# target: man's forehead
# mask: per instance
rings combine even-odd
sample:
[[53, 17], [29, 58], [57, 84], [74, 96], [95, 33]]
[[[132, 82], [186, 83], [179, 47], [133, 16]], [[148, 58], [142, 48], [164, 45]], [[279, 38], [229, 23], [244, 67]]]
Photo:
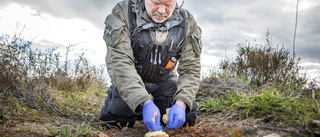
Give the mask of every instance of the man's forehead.
[[176, 0], [151, 0], [154, 2], [160, 3], [171, 4], [176, 2]]

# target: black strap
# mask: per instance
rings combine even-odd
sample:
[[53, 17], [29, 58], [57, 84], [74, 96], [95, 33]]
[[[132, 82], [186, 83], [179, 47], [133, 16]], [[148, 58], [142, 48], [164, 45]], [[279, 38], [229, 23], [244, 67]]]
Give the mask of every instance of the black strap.
[[135, 10], [136, 6], [132, 1], [133, 0], [129, 0], [128, 7], [128, 12], [129, 22], [130, 32], [132, 43], [131, 42], [131, 47], [132, 49], [136, 48], [136, 50], [133, 50], [135, 56], [136, 54], [137, 58], [139, 55], [138, 48], [139, 47], [134, 45], [136, 45], [134, 41], [133, 43], [134, 39], [134, 36], [136, 32], [136, 25], [137, 27], [136, 18], [136, 14]]
[[135, 28], [136, 28], [136, 18], [135, 7], [136, 5], [131, 1], [133, 0], [129, 0], [128, 8], [129, 22], [130, 32], [131, 36], [133, 36]]
[[[137, 27], [135, 7], [140, 3], [136, 4], [129, 0], [128, 7], [128, 11], [129, 23], [131, 39], [132, 39], [131, 44], [134, 53], [135, 61], [135, 66], [139, 75], [140, 75], [143, 81], [148, 82], [159, 82], [164, 80], [168, 78], [171, 72], [174, 68], [169, 69], [164, 67], [171, 57], [175, 57], [177, 59], [181, 58], [178, 53], [181, 49], [182, 44], [186, 37], [186, 14], [184, 10], [180, 8], [180, 13], [183, 18], [183, 20], [180, 24], [169, 29], [169, 32], [166, 40], [164, 44], [157, 45], [153, 42], [151, 36], [150, 31], [156, 31], [158, 27], [154, 26], [153, 28], [141, 30]], [[163, 25], [161, 24], [155, 24], [158, 25]]]

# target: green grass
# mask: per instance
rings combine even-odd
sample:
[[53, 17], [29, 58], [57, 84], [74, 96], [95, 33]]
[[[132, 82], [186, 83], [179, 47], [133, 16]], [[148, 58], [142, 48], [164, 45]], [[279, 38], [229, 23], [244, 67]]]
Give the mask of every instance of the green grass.
[[78, 123], [75, 131], [73, 134], [72, 126], [71, 125], [61, 129], [60, 132], [60, 133], [52, 129], [48, 126], [45, 126], [49, 133], [50, 131], [51, 135], [56, 136], [61, 135], [59, 136], [66, 137], [80, 137], [89, 135], [91, 132], [92, 131], [88, 129], [90, 125], [90, 123], [86, 124], [85, 123], [84, 121], [82, 124]]
[[320, 109], [318, 104], [320, 96], [319, 91], [313, 92], [314, 97], [311, 97], [297, 93], [292, 95], [289, 97], [285, 91], [270, 90], [264, 91], [262, 90], [250, 96], [244, 93], [239, 93], [232, 91], [230, 91], [225, 94], [221, 94], [221, 95], [205, 101], [205, 102], [200, 105], [200, 110], [208, 112], [219, 112], [223, 110], [228, 110], [241, 112], [237, 114], [243, 119], [250, 117], [260, 118], [266, 115], [273, 115], [283, 122], [284, 124], [297, 127], [303, 128], [310, 131], [315, 131], [318, 133], [320, 129], [319, 127], [314, 128], [309, 124], [314, 120], [320, 120]]

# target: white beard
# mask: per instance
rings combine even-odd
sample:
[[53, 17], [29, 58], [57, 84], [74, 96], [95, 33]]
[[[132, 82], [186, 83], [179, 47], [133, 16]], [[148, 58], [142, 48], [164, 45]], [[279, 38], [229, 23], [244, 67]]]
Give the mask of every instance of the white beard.
[[[153, 14], [148, 11], [151, 11], [149, 7], [147, 6], [145, 6], [148, 16], [155, 22], [158, 23], [162, 23], [172, 16], [172, 14], [174, 10], [174, 9], [171, 11], [167, 17], [168, 18], [162, 19], [164, 20], [160, 20], [156, 19], [153, 15], [152, 17]], [[146, 2], [145, 5], [147, 5]]]

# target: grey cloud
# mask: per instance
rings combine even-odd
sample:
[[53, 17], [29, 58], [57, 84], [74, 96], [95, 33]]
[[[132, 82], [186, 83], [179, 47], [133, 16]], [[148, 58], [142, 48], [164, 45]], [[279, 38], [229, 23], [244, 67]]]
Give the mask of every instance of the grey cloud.
[[20, 3], [21, 5], [25, 5], [39, 12], [39, 14], [43, 13], [47, 13], [53, 16], [60, 18], [72, 19], [73, 18], [78, 18], [87, 20], [91, 22], [97, 27], [103, 29], [105, 17], [110, 13], [113, 7], [117, 2], [118, 1], [96, 0], [66, 0], [68, 1], [60, 0], [31, 0], [33, 1], [25, 0], [14, 0], [12, 1], [6, 0], [0, 2], [0, 4], [3, 3], [8, 4], [14, 2]]
[[[203, 51], [204, 54], [214, 54], [215, 57], [224, 58], [225, 49], [227, 49], [228, 56], [236, 55], [236, 45], [247, 40], [252, 41], [257, 40], [257, 42], [262, 44], [265, 43], [265, 32], [269, 29], [273, 44], [277, 45], [285, 45], [285, 47], [292, 50], [293, 34], [294, 30], [295, 14], [294, 12], [283, 12], [281, 7], [285, 6], [283, 0], [276, 1], [260, 0], [212, 0], [185, 0], [183, 7], [193, 14], [199, 26], [201, 26], [203, 30], [211, 29], [205, 24], [211, 24], [214, 28], [214, 32], [210, 32], [210, 36], [202, 35], [204, 48]], [[30, 1], [22, 0], [12, 0], [15, 2], [29, 6], [33, 9], [37, 10], [39, 14], [43, 13], [47, 13], [56, 17], [63, 18], [80, 18], [88, 20], [100, 29], [104, 29], [104, 19], [111, 11], [114, 5], [120, 1], [110, 0], [67, 0], [69, 1], [57, 0], [53, 1], [47, 0], [34, 0]], [[318, 18], [320, 13], [320, 5], [318, 0], [308, 0], [318, 4], [318, 6], [305, 10], [299, 11], [299, 17], [296, 44], [296, 56], [303, 58], [317, 58], [319, 61], [320, 45], [320, 19]], [[250, 37], [243, 34], [244, 32], [257, 34], [261, 37]], [[6, 0], [1, 0], [0, 5], [6, 4], [6, 5], [12, 1]], [[183, 0], [178, 0], [178, 3], [181, 4]], [[293, 4], [293, 8], [295, 11], [295, 4]]]
[[315, 60], [319, 61], [320, 59], [320, 17], [319, 19], [320, 13], [320, 5], [317, 6], [307, 11], [300, 13], [298, 25], [299, 23], [297, 34], [297, 42], [296, 46], [297, 50], [297, 55], [302, 57], [300, 58], [306, 58], [311, 60]]
[[7, 6], [11, 3], [10, 0], [1, 0], [0, 3], [0, 7], [2, 7], [2, 8]]
[[[207, 29], [204, 24], [208, 23], [213, 24], [216, 30], [212, 36], [203, 35], [202, 38], [210, 41], [204, 43], [204, 54], [209, 54], [209, 51], [216, 50], [216, 56], [224, 57], [224, 54], [220, 54], [218, 53], [224, 53], [225, 47], [231, 55], [236, 53], [236, 45], [247, 40], [250, 41], [257, 39], [257, 42], [262, 44], [266, 43], [265, 38], [266, 32], [269, 28], [271, 39], [274, 45], [284, 46], [292, 52], [293, 37], [295, 18], [295, 12], [283, 12], [282, 9], [285, 3], [281, 1], [252, 0], [240, 1], [233, 0], [229, 1], [218, 0], [212, 1], [186, 1], [184, 7], [193, 13], [198, 23], [203, 29]], [[313, 58], [320, 59], [320, 47], [318, 43], [320, 43], [320, 19], [318, 18], [320, 13], [319, 8], [319, 1], [318, 6], [307, 10], [300, 10], [298, 24], [298, 28], [296, 42], [296, 56], [303, 58]], [[243, 32], [252, 32], [260, 35], [260, 37], [252, 38], [244, 35]], [[295, 11], [295, 2], [292, 7]], [[215, 44], [210, 45], [212, 40]], [[205, 38], [210, 37], [212, 38]]]

